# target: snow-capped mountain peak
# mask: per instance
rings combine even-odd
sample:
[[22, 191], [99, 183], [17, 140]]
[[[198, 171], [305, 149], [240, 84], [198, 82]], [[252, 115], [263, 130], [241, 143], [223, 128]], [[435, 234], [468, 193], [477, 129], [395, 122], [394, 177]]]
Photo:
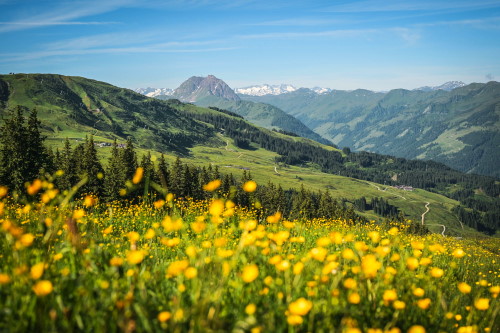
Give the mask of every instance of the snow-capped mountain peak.
[[332, 91], [330, 88], [314, 87], [312, 88], [311, 89], [311, 90], [318, 94], [323, 94], [328, 93]]
[[462, 87], [466, 85], [467, 84], [461, 81], [449, 81], [439, 86], [429, 87], [431, 86], [426, 86], [415, 89], [413, 90], [430, 91], [441, 90], [450, 91], [454, 89]]
[[[294, 86], [289, 84], [272, 85], [266, 84], [252, 86], [241, 88], [234, 89], [236, 93], [244, 95], [256, 96], [273, 95], [278, 95], [290, 93], [299, 89]], [[328, 88], [315, 87], [310, 89], [308, 89], [317, 94], [323, 94], [331, 92], [332, 90]]]
[[134, 90], [136, 92], [149, 97], [165, 96], [169, 96], [173, 94], [173, 89], [165, 88], [154, 88], [148, 87], [146, 88], [138, 88]]
[[235, 89], [235, 92], [239, 94], [250, 95], [255, 96], [274, 95], [278, 95], [295, 91], [297, 88], [292, 85], [287, 84], [273, 85], [265, 84], [260, 85], [252, 86], [249, 87]]

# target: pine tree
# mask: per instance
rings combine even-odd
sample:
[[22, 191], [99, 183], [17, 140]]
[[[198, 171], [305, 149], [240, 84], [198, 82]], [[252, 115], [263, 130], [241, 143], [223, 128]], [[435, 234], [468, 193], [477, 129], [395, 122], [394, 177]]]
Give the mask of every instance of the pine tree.
[[82, 159], [81, 170], [83, 175], [87, 177], [87, 182], [82, 188], [82, 193], [90, 193], [98, 195], [102, 194], [103, 185], [103, 180], [102, 180], [104, 171], [102, 165], [101, 165], [97, 156], [97, 152], [92, 135], [90, 138], [86, 138]]
[[121, 156], [124, 174], [125, 180], [131, 180], [133, 177], [135, 173], [138, 166], [136, 154], [134, 148], [134, 146], [130, 137], [127, 140], [126, 145], [122, 152]]
[[154, 165], [152, 162], [151, 155], [149, 151], [148, 150], [148, 154], [143, 155], [140, 165], [143, 169], [143, 181], [141, 182], [143, 189], [143, 196], [147, 196], [149, 192], [149, 185], [152, 180], [154, 172]]
[[183, 191], [184, 181], [183, 176], [184, 176], [182, 163], [179, 157], [177, 157], [175, 161], [170, 170], [169, 177], [169, 182], [170, 186], [169, 191], [177, 196], [182, 196]]
[[4, 120], [4, 125], [0, 127], [0, 167], [0, 183], [6, 185], [15, 191], [23, 191], [26, 182], [30, 182], [39, 177], [43, 168], [49, 168], [51, 164], [50, 157], [44, 145], [44, 138], [40, 132], [40, 122], [38, 121], [36, 109], [31, 112], [27, 124], [21, 107], [19, 105], [12, 117]]
[[73, 153], [70, 142], [66, 137], [64, 147], [57, 162], [57, 168], [63, 171], [63, 175], [59, 178], [58, 183], [60, 189], [64, 190], [68, 190], [76, 183], [77, 179], [77, 172], [75, 164], [75, 160], [73, 157]]
[[42, 135], [40, 131], [41, 123], [37, 117], [37, 109], [32, 109], [27, 120], [26, 133], [27, 137], [25, 138], [26, 142], [26, 149], [25, 154], [30, 157], [27, 159], [28, 167], [32, 172], [29, 176], [34, 178], [39, 175], [42, 170], [46, 171], [50, 171], [52, 163], [47, 149], [44, 144], [46, 137]]
[[117, 143], [115, 138], [113, 145], [110, 158], [108, 160], [106, 171], [106, 175], [104, 183], [104, 190], [107, 200], [114, 200], [119, 199], [119, 194], [120, 190], [124, 188], [125, 182], [125, 175], [123, 171], [123, 166], [121, 157], [118, 148]]
[[158, 163], [156, 181], [160, 183], [164, 189], [168, 191], [169, 183], [168, 184], [169, 178], [169, 174], [168, 165], [163, 154], [161, 154], [160, 159]]

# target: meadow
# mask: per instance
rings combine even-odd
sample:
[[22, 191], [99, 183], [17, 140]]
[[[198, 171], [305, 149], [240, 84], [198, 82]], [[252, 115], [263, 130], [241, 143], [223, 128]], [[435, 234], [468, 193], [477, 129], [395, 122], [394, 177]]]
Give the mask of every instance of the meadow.
[[[212, 199], [196, 202], [171, 196], [130, 202], [105, 203], [90, 195], [73, 201], [71, 193], [60, 193], [51, 182], [36, 180], [28, 186], [26, 197], [13, 198], [7, 187], [0, 187], [0, 331], [17, 332], [116, 332], [149, 332], [158, 331], [181, 332], [332, 332], [347, 333], [409, 332], [497, 332], [500, 328], [498, 296], [500, 292], [499, 238], [479, 240], [444, 237], [438, 234], [414, 235], [407, 231], [409, 224], [372, 222], [354, 225], [351, 221], [322, 219], [287, 221], [277, 212], [270, 216], [261, 216], [258, 201], [249, 210], [235, 206], [230, 195], [222, 195], [215, 191], [220, 185], [219, 179], [206, 184], [203, 189], [213, 193]], [[258, 185], [252, 180], [242, 186], [250, 195]], [[137, 172], [133, 180], [134, 185], [141, 181], [141, 173]]]

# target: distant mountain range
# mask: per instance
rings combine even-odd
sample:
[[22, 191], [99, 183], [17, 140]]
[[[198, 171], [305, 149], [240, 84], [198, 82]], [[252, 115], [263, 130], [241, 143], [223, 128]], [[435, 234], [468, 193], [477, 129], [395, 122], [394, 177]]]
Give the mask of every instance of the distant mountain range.
[[280, 130], [314, 140], [324, 144], [331, 144], [331, 142], [323, 138], [294, 117], [274, 106], [267, 104], [248, 101], [242, 101], [238, 95], [222, 80], [212, 75], [205, 77], [198, 77], [194, 76], [186, 80], [170, 94], [166, 95], [157, 95], [156, 98], [163, 99], [170, 99], [174, 98], [184, 102], [193, 103], [197, 105], [208, 107], [216, 107], [235, 112], [254, 124], [270, 129], [275, 129]]
[[[333, 89], [320, 87], [308, 88], [297, 88], [290, 84], [271, 85], [267, 84], [263, 84], [261, 85], [257, 85], [240, 88], [235, 88], [234, 91], [237, 94], [253, 96], [278, 95], [289, 93], [301, 89], [308, 89], [317, 94], [323, 94], [331, 92]], [[174, 94], [174, 90], [167, 88], [149, 88], [137, 88], [135, 91], [149, 97], [170, 96]], [[442, 90], [449, 91], [467, 85], [461, 81], [450, 81], [438, 86], [424, 86], [413, 90], [429, 91]], [[201, 77], [192, 77], [187, 81], [200, 81]]]

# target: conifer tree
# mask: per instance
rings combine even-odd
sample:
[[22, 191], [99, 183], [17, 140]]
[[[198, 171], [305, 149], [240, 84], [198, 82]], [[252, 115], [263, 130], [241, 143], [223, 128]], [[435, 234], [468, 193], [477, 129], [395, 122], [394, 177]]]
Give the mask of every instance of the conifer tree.
[[152, 161], [150, 152], [148, 150], [148, 153], [142, 156], [141, 162], [140, 165], [143, 169], [143, 180], [141, 184], [143, 184], [142, 186], [144, 190], [143, 193], [145, 197], [149, 192], [149, 185], [152, 180], [154, 173], [154, 165]]
[[26, 182], [30, 182], [39, 177], [42, 170], [51, 165], [50, 157], [43, 143], [45, 138], [40, 134], [40, 122], [38, 121], [36, 109], [31, 112], [27, 124], [21, 107], [18, 106], [12, 117], [4, 120], [4, 125], [0, 127], [0, 167], [0, 183], [6, 185], [15, 191], [23, 191]]
[[81, 168], [82, 175], [87, 177], [87, 182], [82, 188], [83, 193], [90, 193], [98, 195], [102, 194], [103, 174], [104, 170], [98, 158], [93, 138], [93, 136], [89, 136], [91, 137], [86, 139], [83, 152]]
[[156, 181], [160, 183], [164, 189], [168, 191], [169, 183], [168, 184], [169, 178], [169, 174], [168, 165], [163, 154], [161, 154], [158, 164], [157, 171]]
[[177, 196], [182, 196], [184, 180], [183, 177], [184, 176], [183, 167], [182, 163], [179, 157], [177, 157], [170, 170], [169, 177], [169, 184], [170, 186], [169, 191]]
[[28, 169], [32, 170], [33, 173], [28, 176], [35, 178], [39, 174], [41, 170], [50, 171], [52, 162], [47, 149], [44, 144], [46, 137], [42, 135], [40, 131], [41, 123], [37, 117], [37, 111], [35, 107], [30, 113], [27, 121], [25, 143], [26, 149], [25, 153], [27, 157]]
[[133, 177], [135, 173], [138, 166], [136, 154], [134, 148], [134, 146], [130, 137], [127, 140], [126, 145], [122, 152], [121, 156], [124, 174], [125, 180], [131, 180]]
[[115, 200], [119, 198], [119, 193], [122, 188], [124, 188], [125, 182], [125, 175], [123, 171], [123, 166], [121, 157], [118, 148], [117, 143], [115, 138], [112, 148], [111, 155], [108, 160], [106, 171], [106, 175], [104, 183], [104, 191], [106, 196], [108, 200]]

